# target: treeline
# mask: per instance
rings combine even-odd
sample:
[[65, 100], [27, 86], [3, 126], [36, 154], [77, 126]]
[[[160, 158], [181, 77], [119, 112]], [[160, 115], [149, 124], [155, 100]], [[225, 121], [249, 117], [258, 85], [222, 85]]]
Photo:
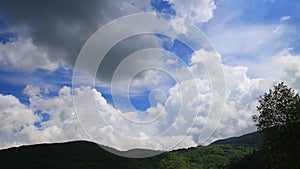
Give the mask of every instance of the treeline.
[[27, 146], [0, 151], [0, 168], [15, 169], [22, 169], [28, 168], [33, 169], [37, 168], [50, 169], [64, 169], [68, 168], [77, 169], [77, 168], [92, 169], [98, 168], [105, 169], [113, 169], [117, 168], [132, 169], [172, 169], [176, 168], [185, 169], [216, 169], [225, 168], [231, 164], [239, 161], [248, 154], [252, 153], [255, 149], [254, 147], [226, 144], [214, 145], [203, 147], [197, 147], [184, 150], [180, 150], [164, 153], [158, 156], [142, 159], [134, 159], [122, 157], [112, 154], [104, 150], [94, 143], [79, 141], [81, 142], [75, 142], [56, 144], [50, 144]]

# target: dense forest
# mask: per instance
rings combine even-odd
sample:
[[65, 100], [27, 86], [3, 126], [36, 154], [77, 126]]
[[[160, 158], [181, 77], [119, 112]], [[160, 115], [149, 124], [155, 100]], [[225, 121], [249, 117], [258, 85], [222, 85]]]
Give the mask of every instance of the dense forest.
[[[136, 159], [121, 157], [110, 153], [104, 150], [94, 143], [82, 141], [52, 144], [45, 144], [29, 146], [25, 146], [17, 148], [12, 148], [0, 151], [0, 168], [13, 169], [31, 168], [32, 169], [37, 168], [50, 169], [83, 168], [87, 169], [92, 168], [106, 168], [104, 169], [113, 168], [144, 168], [148, 169], [161, 168], [212, 168], [225, 168], [234, 163], [235, 164], [247, 155], [253, 153], [258, 148], [255, 143], [257, 139], [261, 139], [261, 136], [256, 133], [252, 133], [238, 138], [234, 138], [232, 142], [226, 139], [219, 142], [214, 143], [209, 146], [200, 146], [192, 148], [178, 150], [170, 152], [166, 152], [160, 155], [153, 157], [141, 159]], [[254, 144], [250, 144], [252, 140]]]

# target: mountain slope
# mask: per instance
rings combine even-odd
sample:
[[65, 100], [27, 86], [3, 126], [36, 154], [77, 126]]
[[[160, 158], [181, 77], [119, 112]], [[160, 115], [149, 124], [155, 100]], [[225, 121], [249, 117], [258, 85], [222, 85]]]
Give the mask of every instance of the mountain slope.
[[237, 137], [233, 137], [225, 139], [215, 141], [209, 145], [226, 144], [234, 144], [246, 146], [255, 147], [262, 147], [264, 143], [264, 136], [262, 132], [254, 132], [252, 133], [247, 134]]
[[30, 146], [25, 146], [17, 148], [13, 148], [5, 150], [0, 151], [0, 168], [19, 168], [41, 168], [45, 169], [49, 168], [53, 169], [72, 168], [115, 168], [138, 168], [142, 166], [147, 160], [140, 160], [139, 163], [135, 163], [135, 159], [130, 159], [118, 156], [110, 153], [104, 150], [94, 143], [83, 141], [78, 141], [74, 142], [49, 144], [34, 145]]
[[[104, 150], [94, 143], [83, 141], [75, 141], [66, 143], [46, 144], [27, 146], [16, 148], [12, 148], [0, 151], [0, 168], [7, 169], [37, 168], [50, 169], [82, 168], [86, 169], [93, 168], [144, 168], [148, 169], [157, 168], [224, 168], [231, 163], [240, 160], [255, 149], [249, 146], [236, 145], [229, 144], [229, 140], [226, 144], [216, 144], [204, 147], [199, 146], [199, 147], [178, 150], [170, 152], [166, 152], [160, 155], [153, 157], [141, 159], [134, 159], [122, 157], [112, 154]], [[233, 139], [238, 141], [238, 138]]]

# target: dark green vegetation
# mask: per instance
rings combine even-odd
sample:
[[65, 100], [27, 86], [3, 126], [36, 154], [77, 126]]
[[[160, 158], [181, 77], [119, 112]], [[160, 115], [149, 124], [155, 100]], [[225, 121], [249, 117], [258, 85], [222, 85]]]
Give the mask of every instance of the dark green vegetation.
[[[12, 148], [0, 151], [0, 168], [7, 169], [36, 169], [40, 168], [45, 169], [75, 169], [79, 168], [88, 169], [112, 169], [116, 168], [141, 169], [141, 168], [150, 169], [154, 168], [159, 169], [174, 169], [178, 168], [181, 169], [188, 168], [195, 169], [200, 168], [215, 169], [224, 168], [235, 169], [244, 168], [242, 169], [253, 168], [257, 169], [264, 168], [268, 168], [268, 160], [266, 154], [267, 154], [260, 146], [263, 141], [264, 135], [260, 132], [256, 132], [239, 137], [236, 137], [217, 141], [208, 146], [198, 147], [186, 149], [182, 149], [170, 152], [166, 152], [160, 155], [153, 157], [141, 159], [132, 159], [118, 156], [110, 153], [104, 150], [94, 143], [83, 141], [70, 142], [66, 143], [46, 144], [18, 147], [20, 148]], [[295, 128], [295, 133], [299, 139], [300, 125]], [[290, 164], [288, 161], [276, 161], [281, 165]], [[300, 152], [299, 145], [295, 146], [297, 152]], [[299, 160], [295, 160], [296, 166]], [[279, 153], [278, 156], [283, 155]]]
[[224, 168], [231, 163], [237, 162], [249, 153], [253, 152], [254, 148], [245, 146], [226, 144], [211, 145], [206, 147], [199, 147], [168, 152], [162, 154], [158, 156], [142, 159], [133, 159], [121, 157], [110, 153], [104, 150], [94, 143], [82, 141], [73, 142], [56, 144], [45, 144], [41, 145], [25, 146], [17, 148], [13, 148], [0, 151], [0, 169], [19, 169], [26, 168], [33, 169], [37, 168], [50, 169], [64, 169], [73, 168], [71, 169], [82, 168], [87, 169], [91, 168], [95, 169], [96, 168], [106, 169], [111, 168], [147, 168], [145, 169], [160, 168], [168, 169], [175, 168], [193, 168], [191, 169], [200, 168]]
[[257, 106], [257, 110], [260, 116], [253, 116], [253, 120], [258, 124], [256, 124], [258, 131], [263, 131], [265, 136], [265, 143], [262, 149], [256, 156], [264, 156], [264, 159], [261, 158], [261, 161], [265, 161], [267, 168], [300, 168], [300, 148], [299, 144], [300, 137], [299, 133], [300, 129], [300, 98], [298, 94], [293, 89], [288, 87], [282, 82], [274, 86], [274, 88], [265, 93], [259, 97], [259, 105]]
[[[281, 169], [285, 168], [290, 169], [299, 169], [300, 167], [300, 123], [297, 123], [290, 125], [289, 131], [293, 135], [286, 135], [288, 134], [283, 135], [283, 139], [279, 134], [278, 137], [281, 140], [274, 140], [275, 143], [270, 144], [266, 143], [264, 146], [250, 154], [247, 155], [241, 160], [230, 164], [229, 168], [234, 169], [254, 169], [252, 168], [259, 169], [266, 169], [270, 168], [275, 169]], [[264, 133], [271, 132], [277, 132], [278, 128], [271, 128], [264, 131]], [[264, 134], [265, 140], [269, 139], [267, 134]], [[276, 143], [276, 147], [272, 146]]]
[[262, 132], [254, 132], [238, 137], [233, 137], [226, 139], [216, 141], [212, 143], [211, 144], [211, 145], [224, 144], [231, 144], [243, 146], [254, 147], [262, 147], [264, 143], [264, 137]]

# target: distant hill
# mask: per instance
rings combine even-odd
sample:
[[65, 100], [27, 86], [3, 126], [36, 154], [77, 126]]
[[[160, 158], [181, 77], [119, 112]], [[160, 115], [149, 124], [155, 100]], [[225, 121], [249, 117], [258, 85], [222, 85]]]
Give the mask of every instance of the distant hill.
[[[154, 169], [161, 168], [203, 168], [225, 168], [231, 163], [235, 163], [247, 155], [253, 152], [254, 148], [256, 147], [256, 143], [254, 143], [255, 137], [260, 137], [260, 134], [252, 133], [241, 137], [227, 139], [218, 141], [209, 146], [197, 147], [187, 149], [183, 149], [170, 152], [166, 152], [157, 156], [143, 159], [136, 159], [121, 157], [110, 153], [104, 150], [94, 143], [83, 141], [77, 141], [64, 143], [46, 144], [35, 145], [6, 149], [0, 151], [0, 168], [3, 169], [36, 169], [40, 168], [45, 169], [66, 169], [70, 168], [74, 169], [81, 168], [85, 169], [94, 168], [108, 169], [121, 168], [131, 169], [136, 168]], [[252, 138], [254, 144], [252, 144], [245, 142], [245, 138]]]
[[264, 137], [262, 132], [254, 132], [252, 133], [248, 133], [250, 134], [243, 135], [239, 137], [233, 137], [216, 141], [210, 144], [210, 145], [225, 144], [234, 144], [246, 146], [255, 147], [262, 147], [264, 143]]

